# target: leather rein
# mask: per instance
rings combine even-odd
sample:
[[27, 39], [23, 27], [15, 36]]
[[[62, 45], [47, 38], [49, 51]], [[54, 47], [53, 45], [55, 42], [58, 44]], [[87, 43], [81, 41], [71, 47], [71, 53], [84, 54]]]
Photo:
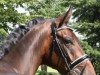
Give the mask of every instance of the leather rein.
[[[66, 65], [65, 66], [67, 72], [69, 72], [79, 64], [81, 63], [88, 58], [88, 55], [86, 54], [80, 57], [73, 61], [72, 62], [68, 54], [68, 53], [65, 52], [63, 47], [61, 45], [57, 35], [57, 32], [59, 29], [58, 30], [54, 21], [53, 21], [51, 25], [52, 34], [53, 38], [53, 51], [55, 47], [56, 46], [58, 48], [60, 55], [62, 58], [62, 60], [63, 58]], [[68, 29], [70, 27], [65, 27]], [[61, 28], [64, 29], [66, 28]], [[60, 29], [60, 30], [61, 30], [62, 29]], [[52, 52], [51, 51], [51, 53], [52, 53]], [[52, 55], [51, 54], [51, 56], [52, 56]], [[56, 44], [56, 45], [55, 45], [55, 44]]]

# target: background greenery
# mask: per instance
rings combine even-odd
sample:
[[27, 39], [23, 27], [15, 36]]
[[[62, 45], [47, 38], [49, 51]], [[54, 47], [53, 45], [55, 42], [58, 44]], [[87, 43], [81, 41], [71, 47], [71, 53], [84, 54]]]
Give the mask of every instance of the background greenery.
[[[99, 75], [100, 73], [100, 0], [0, 0], [0, 44], [2, 44], [6, 36], [9, 35], [9, 31], [12, 31], [14, 29], [13, 27], [18, 24], [25, 24], [25, 23], [33, 18], [37, 17], [52, 18], [53, 18], [63, 13], [68, 9], [69, 5], [71, 5], [74, 7], [74, 11], [73, 18], [77, 21], [75, 22], [68, 23], [78, 32], [80, 33], [85, 37], [81, 39], [80, 39], [82, 46], [86, 52], [87, 53], [89, 54], [96, 70], [96, 73]], [[28, 15], [25, 14], [27, 13], [19, 13], [16, 9], [16, 8], [20, 8], [18, 7], [23, 8], [27, 11], [28, 11]], [[22, 11], [21, 9], [20, 11]]]

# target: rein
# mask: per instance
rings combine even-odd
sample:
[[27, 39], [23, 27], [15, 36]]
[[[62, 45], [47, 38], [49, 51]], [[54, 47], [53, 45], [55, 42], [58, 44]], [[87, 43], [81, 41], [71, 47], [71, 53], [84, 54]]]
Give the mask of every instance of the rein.
[[[69, 27], [57, 29], [55, 22], [53, 21], [51, 25], [52, 34], [53, 38], [53, 51], [56, 45], [56, 48], [57, 46], [60, 53], [60, 55], [62, 58], [62, 60], [63, 58], [66, 65], [65, 67], [67, 72], [69, 72], [78, 65], [88, 58], [88, 55], [86, 54], [80, 57], [73, 61], [72, 62], [68, 54], [68, 53], [65, 52], [63, 47], [61, 45], [59, 40], [57, 36], [57, 32], [58, 30], [67, 29], [65, 28], [70, 29]], [[52, 53], [52, 52], [51, 51], [51, 53]], [[52, 55], [51, 54], [51, 56], [52, 56]]]

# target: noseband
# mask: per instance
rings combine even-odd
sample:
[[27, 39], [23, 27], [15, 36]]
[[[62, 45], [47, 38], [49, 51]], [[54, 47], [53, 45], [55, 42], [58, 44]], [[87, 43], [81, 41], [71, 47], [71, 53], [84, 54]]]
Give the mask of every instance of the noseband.
[[[65, 52], [63, 47], [61, 45], [57, 35], [57, 31], [60, 29], [57, 29], [55, 22], [53, 21], [51, 25], [52, 34], [53, 38], [53, 48], [54, 46], [53, 51], [55, 47], [56, 46], [58, 48], [60, 55], [64, 60], [65, 64], [66, 64], [65, 67], [67, 72], [69, 72], [79, 64], [83, 62], [84, 60], [88, 58], [88, 56], [86, 54], [80, 57], [73, 61], [72, 62], [68, 54], [68, 53]], [[68, 29], [70, 27], [65, 27]], [[63, 28], [62, 27], [62, 29], [63, 29]], [[64, 29], [65, 29], [65, 28], [64, 27]], [[55, 45], [55, 44], [56, 44], [56, 45]]]

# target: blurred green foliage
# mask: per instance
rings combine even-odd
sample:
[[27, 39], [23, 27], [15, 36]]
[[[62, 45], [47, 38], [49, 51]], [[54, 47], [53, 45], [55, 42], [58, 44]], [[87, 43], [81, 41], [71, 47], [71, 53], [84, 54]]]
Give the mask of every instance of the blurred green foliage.
[[0, 46], [2, 44], [5, 39], [7, 35], [7, 33], [2, 29], [0, 29]]
[[90, 45], [94, 48], [96, 48], [100, 49], [100, 1], [96, 0], [80, 0], [80, 2], [78, 4], [74, 5], [76, 9], [76, 10], [73, 15], [74, 15], [74, 18], [77, 18], [77, 23], [75, 27], [75, 29], [78, 29], [76, 30], [83, 34], [86, 38], [85, 39], [89, 44]]
[[42, 71], [38, 70], [36, 74], [37, 75], [61, 75], [59, 74], [54, 72], [50, 72]]

